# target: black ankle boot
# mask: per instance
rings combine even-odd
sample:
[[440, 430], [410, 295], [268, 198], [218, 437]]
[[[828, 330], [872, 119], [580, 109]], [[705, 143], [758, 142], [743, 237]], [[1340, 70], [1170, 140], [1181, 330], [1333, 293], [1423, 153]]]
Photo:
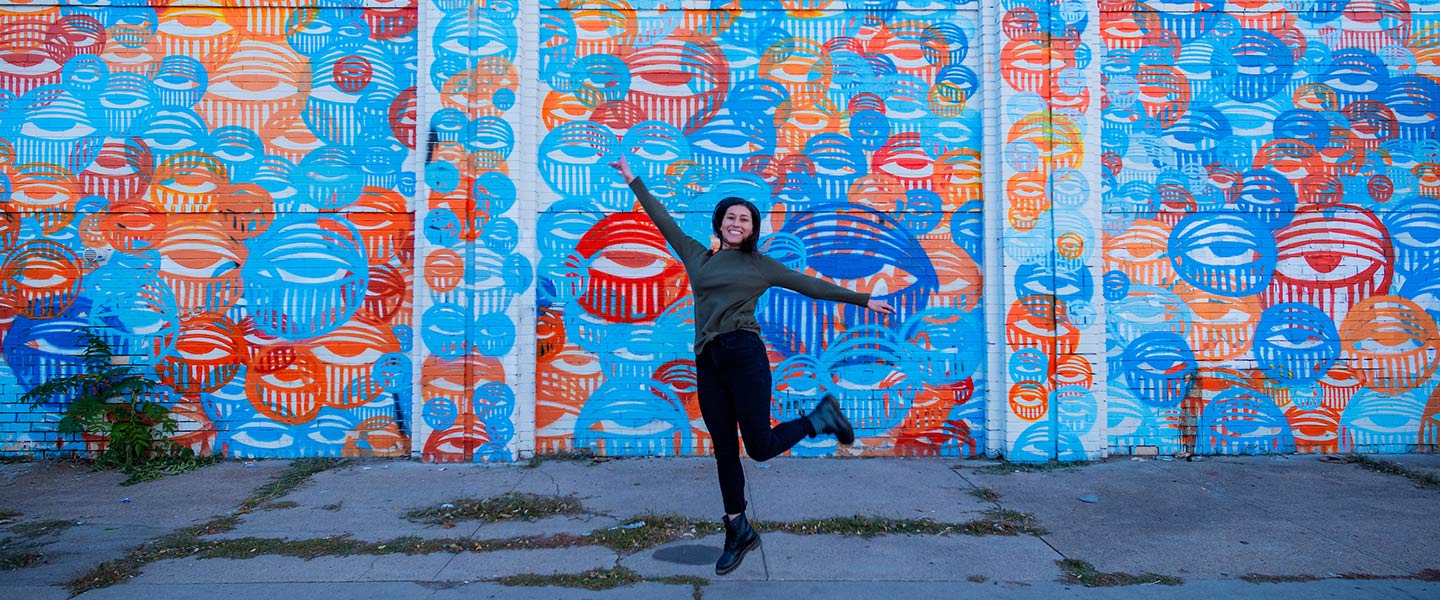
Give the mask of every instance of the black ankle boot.
[[851, 424], [841, 411], [838, 403], [833, 396], [827, 394], [816, 407], [813, 411], [806, 416], [814, 430], [818, 433], [834, 434], [842, 445], [851, 445], [854, 441], [854, 434]]
[[732, 521], [728, 517], [721, 517], [725, 527], [726, 535], [722, 553], [716, 564], [716, 575], [725, 575], [737, 568], [742, 562], [747, 553], [760, 545], [760, 538], [747, 521], [745, 514], [742, 513]]

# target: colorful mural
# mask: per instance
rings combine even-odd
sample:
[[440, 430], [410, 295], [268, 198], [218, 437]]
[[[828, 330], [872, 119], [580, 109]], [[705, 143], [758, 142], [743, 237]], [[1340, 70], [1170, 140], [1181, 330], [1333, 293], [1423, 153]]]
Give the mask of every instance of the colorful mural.
[[421, 310], [417, 359], [422, 382], [419, 392], [420, 417], [415, 424], [422, 458], [434, 461], [509, 461], [517, 447], [516, 397], [530, 398], [531, 391], [517, 389], [518, 369], [530, 370], [534, 359], [518, 355], [517, 335], [532, 335], [518, 326], [516, 298], [532, 292], [533, 264], [527, 256], [535, 240], [521, 238], [517, 218], [532, 205], [517, 205], [519, 191], [510, 160], [517, 147], [520, 78], [516, 64], [521, 45], [516, 23], [521, 8], [519, 0], [430, 0], [425, 8], [432, 29], [425, 45], [429, 113], [424, 116], [424, 207], [421, 212], [422, 244], [417, 308]]
[[183, 421], [182, 442], [203, 453], [223, 452], [235, 457], [409, 455], [411, 315], [414, 174], [405, 170], [415, 147], [416, 12], [404, 3], [331, 2], [332, 8], [290, 8], [267, 2], [174, 5], [116, 0], [102, 5], [11, 4], [0, 8], [0, 255], [0, 413], [21, 418], [0, 420], [0, 452], [81, 452], [105, 441], [56, 437], [54, 427], [66, 398], [38, 410], [17, 403], [24, 392], [48, 377], [77, 372], [84, 329], [101, 332], [115, 348], [151, 369], [162, 385], [159, 399]]
[[160, 397], [184, 422], [183, 443], [237, 457], [412, 455], [435, 461], [510, 461], [526, 453], [590, 449], [607, 455], [704, 455], [710, 446], [696, 405], [691, 298], [683, 269], [607, 163], [623, 155], [692, 236], [710, 240], [709, 211], [723, 196], [745, 196], [765, 211], [762, 250], [795, 269], [882, 297], [900, 310], [892, 319], [774, 289], [760, 303], [759, 315], [776, 369], [774, 418], [791, 419], [831, 392], [856, 422], [860, 441], [852, 450], [807, 440], [793, 454], [1005, 455], [1013, 460], [1088, 459], [1153, 446], [1159, 453], [1394, 452], [1440, 444], [1440, 6], [1429, 0], [1256, 0], [1204, 3], [1061, 0], [602, 0], [305, 0], [111, 1], [0, 5], [0, 454], [91, 451], [105, 441], [55, 435], [63, 399], [36, 409], [18, 400], [41, 379], [78, 370], [83, 328], [99, 332], [164, 384]]
[[[607, 454], [690, 454], [707, 452], [708, 442], [696, 401], [691, 298], [683, 268], [607, 163], [622, 155], [693, 238], [710, 240], [710, 210], [723, 196], [747, 197], [767, 214], [761, 249], [797, 270], [876, 295], [898, 307], [898, 316], [883, 320], [855, 308], [815, 301], [786, 290], [771, 290], [757, 312], [776, 367], [774, 419], [794, 419], [827, 392], [834, 394], [857, 425], [857, 452], [968, 455], [984, 452], [984, 395], [981, 294], [979, 53], [972, 51], [978, 32], [975, 2], [714, 1], [644, 0], [630, 3], [548, 0], [542, 7], [539, 68], [544, 93], [541, 116], [546, 133], [538, 152], [538, 171], [546, 185], [540, 220], [537, 451], [587, 448]], [[798, 456], [836, 453], [835, 441], [806, 441], [791, 452]]]
[[1108, 305], [1108, 437], [1113, 451], [1155, 445], [1161, 453], [1398, 452], [1440, 440], [1436, 318], [1440, 316], [1440, 184], [1440, 142], [1436, 142], [1440, 95], [1440, 19], [1435, 4], [1388, 0], [1176, 3], [1102, 2], [1103, 135], [1104, 269], [1100, 287]]
[[1094, 27], [1094, 7], [1079, 1], [1018, 0], [1001, 3], [1004, 11], [1000, 18], [999, 79], [1003, 82], [998, 130], [985, 132], [1003, 145], [1004, 214], [1000, 227], [1006, 261], [1004, 358], [1007, 392], [991, 400], [1006, 402], [1005, 455], [1015, 461], [1076, 460], [1099, 458], [1102, 405], [1095, 389], [1097, 376], [1104, 381], [1103, 322], [1096, 286], [1100, 240], [1094, 217], [1100, 212], [1095, 171], [1098, 163], [1095, 114], [1091, 102], [1101, 91], [1092, 87], [1098, 43]]

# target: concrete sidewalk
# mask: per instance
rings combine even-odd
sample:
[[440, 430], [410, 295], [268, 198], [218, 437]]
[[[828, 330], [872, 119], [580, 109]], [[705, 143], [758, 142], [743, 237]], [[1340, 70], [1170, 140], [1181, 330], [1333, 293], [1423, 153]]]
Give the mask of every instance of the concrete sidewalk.
[[[778, 459], [762, 465], [746, 462], [751, 519], [761, 522], [762, 547], [726, 578], [712, 574], [723, 536], [715, 532], [720, 500], [710, 459], [544, 460], [533, 466], [429, 464], [407, 461], [346, 461], [308, 477], [296, 477], [299, 461], [230, 462], [136, 486], [120, 486], [121, 475], [53, 461], [0, 464], [0, 551], [9, 570], [0, 570], [0, 599], [67, 598], [69, 583], [149, 542], [167, 549], [131, 561], [135, 575], [80, 594], [80, 598], [615, 598], [951, 598], [961, 594], [1000, 598], [1440, 598], [1440, 489], [1419, 487], [1413, 480], [1311, 455], [1206, 459], [1198, 461], [1120, 459], [1074, 467], [1027, 469], [990, 461], [949, 459]], [[1440, 455], [1378, 456], [1418, 473], [1440, 473]], [[469, 501], [510, 500], [479, 521], [454, 514]], [[257, 502], [276, 480], [300, 484], [237, 516], [238, 507]], [[436, 524], [405, 518], [408, 511], [433, 508]], [[165, 535], [208, 523], [204, 536]], [[623, 584], [600, 591], [567, 586]]]

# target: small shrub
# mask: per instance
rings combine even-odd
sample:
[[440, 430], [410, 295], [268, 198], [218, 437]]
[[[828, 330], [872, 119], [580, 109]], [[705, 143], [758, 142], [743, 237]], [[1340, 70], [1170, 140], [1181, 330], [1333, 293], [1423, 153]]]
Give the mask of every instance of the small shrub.
[[107, 340], [93, 331], [84, 330], [87, 341], [82, 356], [83, 371], [79, 374], [53, 378], [38, 385], [22, 396], [22, 400], [36, 406], [64, 404], [63, 414], [58, 424], [59, 434], [83, 434], [107, 439], [104, 450], [94, 458], [98, 467], [128, 469], [157, 458], [193, 458], [193, 451], [170, 440], [168, 436], [177, 432], [178, 423], [167, 408], [155, 400], [158, 383], [135, 365], [122, 364]]

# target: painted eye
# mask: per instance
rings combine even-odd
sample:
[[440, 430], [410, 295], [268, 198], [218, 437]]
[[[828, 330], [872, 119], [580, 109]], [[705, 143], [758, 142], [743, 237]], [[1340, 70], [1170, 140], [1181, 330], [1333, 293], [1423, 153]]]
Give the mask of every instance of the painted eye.
[[141, 94], [135, 94], [120, 92], [113, 93], [103, 93], [100, 97], [100, 102], [104, 107], [122, 111], [146, 106], [150, 104], [150, 98]]
[[1324, 344], [1325, 340], [1313, 335], [1298, 334], [1294, 331], [1276, 334], [1264, 338], [1265, 342], [1280, 349], [1289, 350], [1308, 350]]
[[1384, 335], [1383, 331], [1377, 330], [1372, 336], [1352, 343], [1352, 348], [1375, 355], [1394, 354], [1404, 354], [1416, 351], [1426, 346], [1424, 342], [1410, 337], [1392, 336]]
[[310, 350], [321, 362], [333, 364], [374, 364], [383, 354], [379, 349], [358, 344], [342, 344], [338, 343], [331, 346], [315, 346]]
[[666, 251], [644, 244], [616, 244], [604, 248], [592, 260], [591, 269], [617, 278], [634, 279], [641, 279], [659, 276], [670, 264], [670, 256]]
[[295, 437], [291, 428], [280, 423], [263, 419], [247, 420], [230, 436], [233, 441], [240, 445], [252, 448], [269, 449], [277, 449], [289, 447], [294, 443]]
[[1342, 426], [1360, 430], [1373, 434], [1404, 434], [1409, 431], [1412, 436], [1420, 418], [1419, 403], [1405, 396], [1388, 396], [1374, 393], [1367, 390], [1357, 395], [1352, 401], [1342, 419]]
[[763, 150], [766, 146], [761, 140], [757, 139], [757, 133], [738, 129], [721, 129], [717, 128], [709, 131], [710, 136], [702, 139], [691, 141], [694, 146], [717, 153], [723, 153], [732, 152], [738, 154], [752, 154]]
[[639, 158], [656, 162], [665, 163], [676, 161], [682, 157], [681, 153], [675, 148], [671, 146], [665, 146], [658, 144], [652, 144], [640, 147], [633, 149], [633, 155]]
[[496, 56], [504, 54], [510, 49], [502, 40], [493, 37], [481, 35], [473, 45], [476, 56]]
[[655, 68], [637, 69], [633, 74], [636, 80], [634, 86], [635, 90], [658, 96], [678, 97], [686, 97], [705, 93], [711, 91], [716, 87], [714, 83], [695, 73], [689, 73], [675, 69], [667, 69], [657, 66]]
[[1142, 302], [1127, 302], [1122, 305], [1112, 305], [1112, 315], [1119, 320], [1133, 323], [1150, 324], [1167, 322], [1173, 316], [1162, 307]]
[[1164, 248], [1142, 241], [1112, 244], [1104, 253], [1109, 257], [1120, 262], [1140, 262], [1158, 259], [1165, 254]]
[[176, 344], [176, 350], [186, 360], [197, 362], [217, 362], [233, 356], [233, 352], [228, 348], [213, 344], [210, 340], [197, 340], [191, 335], [182, 335], [180, 339]]
[[1235, 325], [1249, 322], [1251, 314], [1243, 310], [1238, 310], [1223, 302], [1202, 302], [1190, 304], [1194, 313], [1208, 323], [1216, 325]]
[[33, 119], [21, 126], [21, 134], [36, 137], [52, 137], [62, 139], [74, 139], [95, 133], [96, 129], [88, 124], [68, 118], [53, 118], [49, 119]]
[[843, 364], [832, 366], [831, 373], [840, 381], [863, 388], [874, 388], [879, 386], [897, 371], [894, 365], [870, 362], [859, 364]]
[[1207, 265], [1220, 266], [1232, 266], [1250, 264], [1259, 256], [1254, 249], [1226, 245], [1222, 240], [1218, 240], [1213, 244], [1208, 244], [1184, 251], [1183, 255]]
[[813, 130], [823, 128], [829, 121], [829, 115], [821, 111], [815, 111], [804, 110], [792, 112], [789, 122], [798, 127], [805, 130]]
[[1417, 248], [1432, 247], [1440, 243], [1440, 214], [1415, 212], [1399, 217], [1397, 225], [1391, 229], [1392, 239], [1406, 246]]
[[545, 156], [559, 163], [572, 164], [579, 162], [590, 164], [596, 163], [601, 155], [598, 149], [583, 144], [562, 144], [547, 152]]
[[305, 267], [303, 271], [282, 269], [278, 267], [273, 270], [274, 275], [279, 279], [288, 283], [304, 285], [317, 285], [341, 280], [349, 276], [349, 271], [343, 268], [336, 268], [326, 271], [318, 271], [313, 265]]

